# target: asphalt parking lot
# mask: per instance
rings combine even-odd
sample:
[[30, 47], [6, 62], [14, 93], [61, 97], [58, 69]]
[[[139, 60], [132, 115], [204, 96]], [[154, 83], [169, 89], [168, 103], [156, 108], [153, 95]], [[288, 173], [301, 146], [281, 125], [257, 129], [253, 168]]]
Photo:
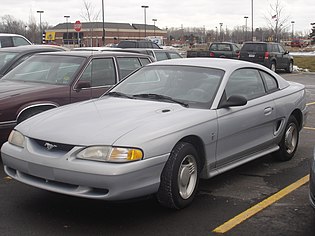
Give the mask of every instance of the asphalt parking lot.
[[311, 208], [308, 198], [308, 178], [310, 162], [313, 157], [313, 151], [315, 140], [315, 73], [295, 73], [291, 74], [280, 74], [288, 80], [306, 84], [309, 110], [308, 121], [300, 135], [300, 144], [294, 159], [288, 162], [277, 162], [269, 155], [211, 179], [201, 181], [198, 194], [192, 205], [185, 209], [178, 211], [171, 210], [160, 207], [153, 198], [116, 203], [76, 198], [53, 193], [27, 186], [11, 179], [6, 176], [2, 167], [0, 171], [0, 235], [108, 235], [239, 235], [251, 236], [269, 235], [304, 236], [315, 235], [315, 211]]

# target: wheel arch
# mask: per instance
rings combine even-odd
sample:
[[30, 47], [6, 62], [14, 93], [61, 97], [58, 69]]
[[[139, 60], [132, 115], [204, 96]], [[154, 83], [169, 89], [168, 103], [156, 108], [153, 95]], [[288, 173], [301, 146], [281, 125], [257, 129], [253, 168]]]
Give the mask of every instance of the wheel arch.
[[187, 136], [181, 139], [179, 142], [186, 142], [192, 144], [196, 150], [198, 154], [200, 166], [200, 170], [201, 172], [203, 168], [205, 163], [205, 149], [204, 144], [201, 138], [197, 136], [193, 135], [189, 135], [191, 136]]
[[295, 109], [291, 114], [292, 117], [293, 115], [296, 119], [298, 123], [299, 129], [300, 131], [303, 127], [302, 128], [303, 122], [303, 116], [302, 112], [298, 109]]
[[30, 111], [38, 109], [45, 111], [50, 109], [58, 107], [58, 105], [53, 103], [42, 103], [38, 104], [34, 104], [28, 105], [20, 109], [18, 112], [16, 120], [19, 121], [20, 117], [24, 116], [22, 115]]

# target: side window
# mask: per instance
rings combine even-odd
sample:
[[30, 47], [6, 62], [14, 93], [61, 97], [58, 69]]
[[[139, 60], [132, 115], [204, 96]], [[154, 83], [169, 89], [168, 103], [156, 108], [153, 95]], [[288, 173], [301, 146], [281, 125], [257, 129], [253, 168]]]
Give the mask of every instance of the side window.
[[101, 59], [93, 59], [83, 73], [80, 79], [80, 80], [89, 81], [91, 82], [91, 87], [114, 85], [116, 82], [116, 78], [114, 62], [112, 58], [103, 58]]
[[169, 55], [171, 59], [181, 58], [181, 57], [178, 53], [170, 52], [169, 51]]
[[168, 59], [166, 52], [161, 52], [155, 51], [156, 59], [157, 61], [166, 60]]
[[0, 40], [0, 47], [2, 48], [6, 47], [10, 47], [14, 46], [12, 39], [12, 37], [4, 36], [5, 37], [1, 37]]
[[139, 42], [139, 48], [148, 48], [147, 42]]
[[279, 49], [279, 50], [281, 53], [285, 53], [285, 52], [284, 48], [280, 45], [278, 45]]
[[277, 44], [273, 44], [273, 50], [271, 51], [275, 52], [279, 52], [279, 49]]
[[30, 45], [30, 43], [25, 39], [21, 37], [13, 37], [13, 41], [14, 45], [15, 46]]
[[140, 59], [142, 66], [144, 66], [152, 62], [147, 58], [140, 58]]
[[124, 58], [120, 57], [122, 58], [117, 58], [118, 66], [119, 68], [120, 78], [123, 78], [135, 70], [141, 67], [142, 67], [138, 58], [132, 57], [128, 58]]
[[268, 92], [278, 91], [276, 90], [278, 90], [278, 84], [275, 78], [268, 74], [262, 71], [260, 72], [265, 82]]
[[225, 89], [226, 97], [228, 98], [233, 95], [239, 95], [243, 96], [247, 99], [249, 100], [262, 96], [266, 94], [263, 82], [261, 77], [259, 73], [256, 69], [241, 69], [236, 71], [230, 76], [230, 77]]

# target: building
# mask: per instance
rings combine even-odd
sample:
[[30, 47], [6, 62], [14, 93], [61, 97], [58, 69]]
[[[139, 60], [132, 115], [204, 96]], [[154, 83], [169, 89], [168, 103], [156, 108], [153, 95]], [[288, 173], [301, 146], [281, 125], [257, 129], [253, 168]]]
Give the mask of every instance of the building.
[[[74, 28], [74, 23], [67, 22], [69, 23], [61, 23], [51, 28], [46, 30], [45, 43], [50, 44], [54, 44], [67, 46], [71, 47], [88, 46], [103, 46], [103, 22], [85, 22], [81, 23], [81, 28], [78, 33]], [[121, 40], [142, 40], [146, 38], [155, 38], [160, 39], [161, 43], [167, 36], [167, 30], [162, 30], [154, 25], [135, 24], [123, 23], [117, 23], [105, 22], [104, 25], [105, 37], [105, 41], [104, 45], [117, 44]]]

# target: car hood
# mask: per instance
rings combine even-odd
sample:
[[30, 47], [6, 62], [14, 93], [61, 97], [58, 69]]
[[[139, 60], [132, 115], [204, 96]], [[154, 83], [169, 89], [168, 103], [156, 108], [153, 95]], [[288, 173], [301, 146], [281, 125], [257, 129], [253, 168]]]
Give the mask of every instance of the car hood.
[[87, 146], [90, 145], [113, 145], [122, 144], [117, 140], [123, 140], [127, 143], [137, 143], [136, 139], [150, 139], [176, 132], [206, 121], [215, 117], [215, 111], [203, 109], [186, 108], [178, 104], [145, 100], [140, 100], [108, 97], [92, 100], [60, 107], [44, 112], [25, 121], [15, 127], [25, 135], [32, 138], [59, 143]]
[[32, 93], [34, 92], [52, 88], [56, 87], [56, 85], [47, 84], [33, 83], [18, 81], [17, 81], [0, 80], [0, 99], [8, 98], [17, 96], [21, 94]]

